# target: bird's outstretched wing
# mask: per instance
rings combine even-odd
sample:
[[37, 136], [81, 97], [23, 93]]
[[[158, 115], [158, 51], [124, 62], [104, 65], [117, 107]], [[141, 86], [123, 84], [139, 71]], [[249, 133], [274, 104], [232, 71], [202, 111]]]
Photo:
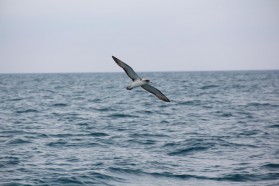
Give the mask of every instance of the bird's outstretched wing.
[[153, 94], [158, 98], [166, 102], [170, 102], [170, 101], [162, 92], [150, 85], [148, 84], [144, 84], [146, 85], [142, 85], [141, 87], [149, 92]]
[[140, 78], [134, 71], [131, 67], [117, 58], [113, 56], [112, 55], [113, 60], [122, 68], [123, 68], [123, 69], [130, 78], [134, 81], [137, 79], [141, 79]]

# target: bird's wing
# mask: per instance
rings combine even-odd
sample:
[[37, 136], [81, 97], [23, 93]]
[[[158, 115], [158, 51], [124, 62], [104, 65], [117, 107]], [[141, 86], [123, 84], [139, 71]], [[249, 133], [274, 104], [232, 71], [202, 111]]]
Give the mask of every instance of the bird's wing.
[[137, 79], [141, 79], [140, 78], [134, 71], [131, 67], [117, 58], [113, 56], [112, 55], [113, 60], [122, 68], [123, 68], [127, 75], [134, 81]]
[[153, 94], [158, 98], [166, 102], [170, 102], [170, 100], [160, 91], [152, 86], [148, 84], [145, 84], [141, 86], [142, 88]]

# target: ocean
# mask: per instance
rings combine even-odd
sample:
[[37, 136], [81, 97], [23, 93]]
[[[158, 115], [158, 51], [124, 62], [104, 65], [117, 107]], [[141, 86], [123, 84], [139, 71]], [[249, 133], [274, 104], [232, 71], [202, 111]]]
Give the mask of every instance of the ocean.
[[140, 88], [129, 91], [125, 89], [130, 82], [125, 73], [78, 73], [44, 74], [0, 74], [0, 186], [33, 185], [81, 185], [134, 186], [189, 185], [226, 186], [235, 185], [248, 186], [279, 185], [279, 71], [219, 71], [217, 72], [158, 72], [138, 73], [144, 77], [151, 79], [153, 85], [164, 93], [172, 101], [168, 103], [164, 102]]

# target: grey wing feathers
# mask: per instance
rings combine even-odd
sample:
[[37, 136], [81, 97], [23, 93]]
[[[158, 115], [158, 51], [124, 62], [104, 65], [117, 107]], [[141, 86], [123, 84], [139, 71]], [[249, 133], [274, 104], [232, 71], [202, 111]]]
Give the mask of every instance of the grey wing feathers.
[[123, 68], [123, 69], [130, 78], [134, 81], [135, 81], [135, 80], [140, 78], [134, 71], [131, 67], [117, 58], [113, 56], [112, 55], [113, 60], [122, 68]]
[[158, 98], [166, 102], [170, 102], [170, 100], [160, 91], [154, 87], [148, 84], [144, 84], [146, 85], [142, 85], [141, 87], [149, 92], [153, 94]]

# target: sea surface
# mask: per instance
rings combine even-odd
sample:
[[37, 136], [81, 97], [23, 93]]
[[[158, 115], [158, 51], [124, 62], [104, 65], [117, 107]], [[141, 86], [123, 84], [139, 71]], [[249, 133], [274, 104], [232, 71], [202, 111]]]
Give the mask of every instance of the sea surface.
[[150, 78], [153, 85], [162, 91], [171, 101], [170, 103], [163, 102], [141, 88], [137, 88], [130, 91], [125, 89], [130, 82], [125, 73], [90, 73], [46, 74], [0, 74], [0, 186], [29, 185], [81, 185], [134, 186], [159, 186], [163, 185], [174, 186], [178, 185], [235, 186], [272, 186], [279, 185], [279, 71], [232, 71], [230, 72], [170, 72], [138, 73], [144, 77]]

